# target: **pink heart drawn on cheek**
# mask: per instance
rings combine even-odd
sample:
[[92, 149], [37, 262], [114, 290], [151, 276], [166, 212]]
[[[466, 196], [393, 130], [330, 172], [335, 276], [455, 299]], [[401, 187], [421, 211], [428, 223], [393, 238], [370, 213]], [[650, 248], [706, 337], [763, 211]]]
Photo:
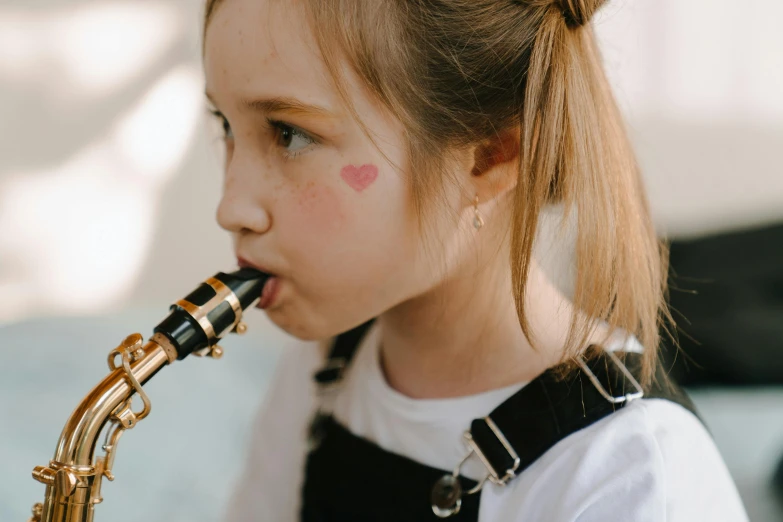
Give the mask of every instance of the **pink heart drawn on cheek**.
[[358, 167], [352, 165], [348, 165], [342, 168], [341, 172], [341, 176], [349, 186], [350, 186], [359, 193], [374, 182], [377, 177], [378, 173], [377, 167], [371, 164], [365, 164]]

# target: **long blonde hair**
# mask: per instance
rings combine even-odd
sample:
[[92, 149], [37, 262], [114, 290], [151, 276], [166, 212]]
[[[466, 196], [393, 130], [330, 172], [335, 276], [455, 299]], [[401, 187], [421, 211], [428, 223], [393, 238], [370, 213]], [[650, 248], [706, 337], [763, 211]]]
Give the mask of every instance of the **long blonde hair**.
[[[329, 73], [346, 106], [361, 125], [361, 120], [350, 102], [341, 68], [346, 61], [377, 99], [402, 122], [406, 136], [414, 202], [421, 223], [438, 188], [442, 186], [446, 153], [451, 148], [477, 143], [505, 129], [519, 129], [520, 146], [519, 176], [513, 199], [510, 270], [520, 327], [530, 340], [531, 334], [525, 311], [525, 290], [539, 217], [546, 204], [562, 203], [566, 214], [576, 211], [576, 275], [573, 299], [575, 310], [566, 344], [566, 353], [577, 354], [590, 337], [589, 324], [578, 320], [579, 312], [634, 334], [645, 347], [641, 382], [648, 387], [658, 360], [659, 328], [671, 320], [665, 301], [668, 252], [655, 233], [635, 156], [604, 72], [590, 20], [604, 0], [302, 0], [302, 4]], [[220, 1], [206, 0], [204, 31]], [[575, 367], [573, 361], [563, 365], [563, 376]]]

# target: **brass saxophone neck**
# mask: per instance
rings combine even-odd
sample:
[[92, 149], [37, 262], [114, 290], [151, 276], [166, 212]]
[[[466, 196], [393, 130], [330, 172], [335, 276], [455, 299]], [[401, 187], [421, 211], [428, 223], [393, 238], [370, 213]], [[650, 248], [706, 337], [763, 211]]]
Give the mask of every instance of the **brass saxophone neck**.
[[[93, 522], [94, 505], [102, 502], [101, 489], [102, 479], [114, 480], [112, 470], [118, 441], [124, 432], [133, 428], [151, 412], [151, 403], [142, 386], [165, 366], [191, 354], [220, 357], [224, 351], [216, 343], [228, 332], [244, 333], [248, 327], [241, 321], [243, 311], [258, 300], [268, 275], [246, 267], [230, 274], [219, 273], [208, 279], [189, 295], [171, 306], [170, 313], [154, 330], [154, 334], [145, 344], [141, 333], [131, 334], [116, 348], [111, 351], [108, 358], [110, 373], [86, 395], [64, 426], [53, 458], [47, 466], [37, 466], [32, 473], [34, 479], [46, 485], [45, 502], [34, 504], [31, 522]], [[100, 436], [106, 428], [106, 437], [102, 449], [104, 454], [96, 457], [96, 450]], [[132, 409], [133, 395], [141, 397], [143, 405], [139, 412]]]

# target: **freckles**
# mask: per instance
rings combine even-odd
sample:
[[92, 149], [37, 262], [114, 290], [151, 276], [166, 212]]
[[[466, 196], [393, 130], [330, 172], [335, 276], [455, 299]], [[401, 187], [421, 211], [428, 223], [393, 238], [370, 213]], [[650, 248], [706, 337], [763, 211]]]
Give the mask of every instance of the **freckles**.
[[339, 228], [344, 224], [345, 218], [339, 198], [332, 188], [325, 186], [318, 186], [311, 180], [300, 193], [297, 199], [298, 215], [300, 221], [310, 230], [316, 229], [321, 232]]
[[352, 165], [347, 165], [341, 169], [341, 178], [352, 188], [359, 193], [371, 185], [376, 179], [378, 175], [378, 170], [376, 166], [372, 164], [364, 164], [359, 167]]

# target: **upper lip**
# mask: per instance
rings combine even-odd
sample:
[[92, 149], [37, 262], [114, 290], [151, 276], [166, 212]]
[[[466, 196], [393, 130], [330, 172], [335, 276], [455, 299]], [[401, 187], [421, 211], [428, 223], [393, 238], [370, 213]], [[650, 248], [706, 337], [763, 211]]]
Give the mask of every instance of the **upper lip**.
[[272, 271], [264, 266], [257, 263], [252, 262], [237, 254], [237, 263], [240, 268], [250, 267], [271, 275], [275, 275]]

